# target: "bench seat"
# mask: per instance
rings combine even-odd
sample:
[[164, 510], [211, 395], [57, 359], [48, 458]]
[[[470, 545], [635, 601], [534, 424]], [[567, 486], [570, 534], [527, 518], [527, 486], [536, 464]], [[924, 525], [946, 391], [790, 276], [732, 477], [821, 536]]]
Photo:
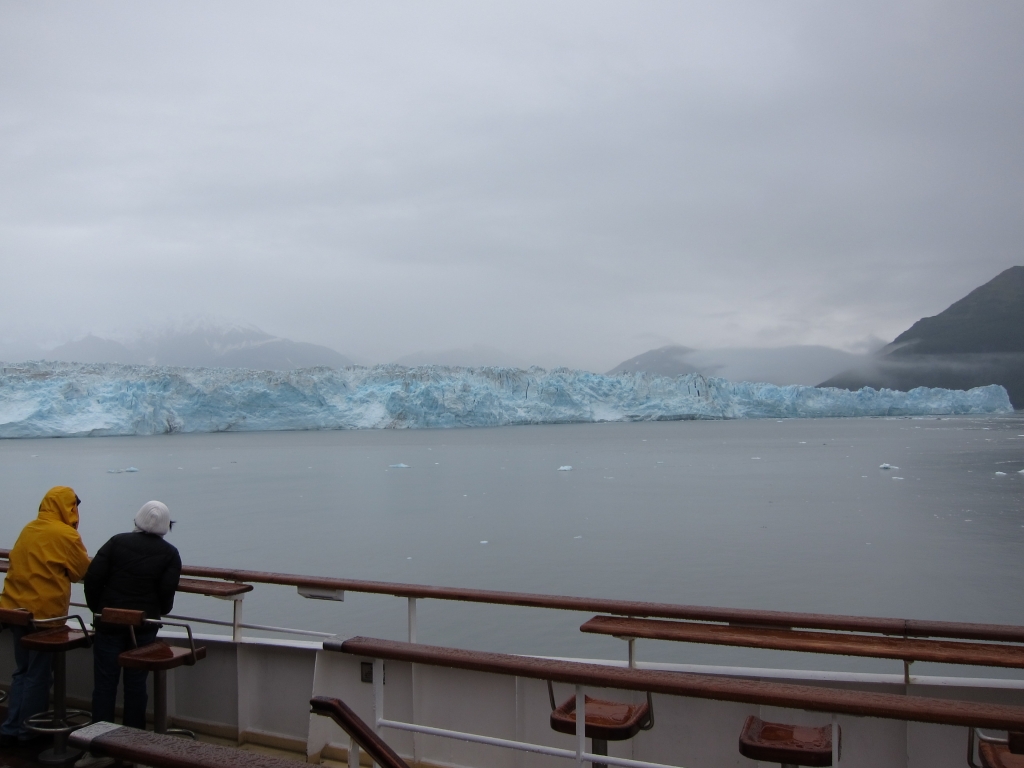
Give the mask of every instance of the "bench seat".
[[236, 766], [251, 768], [295, 768], [296, 761], [279, 758], [233, 748], [199, 742], [188, 739], [145, 731], [105, 722], [99, 722], [73, 732], [69, 738], [70, 743], [97, 756], [114, 758], [126, 762], [142, 764], [154, 768], [232, 768]]
[[119, 664], [123, 667], [155, 671], [171, 669], [183, 665], [190, 665], [206, 657], [206, 648], [202, 646], [197, 647], [194, 660], [190, 648], [169, 645], [160, 641], [123, 652], [118, 657]]

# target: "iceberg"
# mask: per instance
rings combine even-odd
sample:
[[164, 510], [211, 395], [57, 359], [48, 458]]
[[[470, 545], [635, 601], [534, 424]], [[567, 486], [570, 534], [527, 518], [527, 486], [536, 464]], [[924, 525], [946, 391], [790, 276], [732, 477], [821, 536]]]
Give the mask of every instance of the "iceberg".
[[286, 372], [214, 368], [181, 368], [111, 364], [81, 364], [44, 361], [0, 366], [0, 438], [132, 435], [242, 431], [407, 428], [431, 428], [651, 420], [858, 417], [1012, 413], [1006, 389], [996, 384], [967, 391], [920, 388], [906, 392], [865, 388], [858, 391], [731, 381], [694, 374], [666, 377], [634, 372], [610, 376], [569, 369], [460, 368], [433, 366], [409, 368], [393, 365], [339, 369], [315, 368]]

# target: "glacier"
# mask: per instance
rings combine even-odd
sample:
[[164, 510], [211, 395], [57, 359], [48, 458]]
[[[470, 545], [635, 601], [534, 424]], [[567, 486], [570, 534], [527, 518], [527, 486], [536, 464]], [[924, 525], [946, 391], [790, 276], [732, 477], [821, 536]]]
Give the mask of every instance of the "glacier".
[[316, 368], [285, 372], [216, 368], [181, 368], [108, 364], [41, 362], [0, 365], [0, 438], [136, 435], [240, 431], [459, 427], [651, 420], [910, 416], [1009, 413], [1013, 410], [1005, 388], [995, 385], [964, 391], [920, 388], [907, 392], [866, 388], [858, 391], [731, 381], [692, 374], [670, 378], [632, 372], [610, 376], [569, 369], [454, 368], [435, 366], [408, 368], [394, 365], [337, 369]]

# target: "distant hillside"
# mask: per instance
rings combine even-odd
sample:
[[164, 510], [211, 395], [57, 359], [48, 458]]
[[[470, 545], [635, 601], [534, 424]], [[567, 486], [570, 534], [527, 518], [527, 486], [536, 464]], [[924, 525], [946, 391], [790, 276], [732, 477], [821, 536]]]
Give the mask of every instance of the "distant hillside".
[[812, 345], [799, 345], [771, 348], [725, 348], [701, 350], [675, 345], [652, 350], [623, 362], [608, 372], [614, 374], [629, 371], [643, 371], [657, 375], [672, 376], [694, 373], [725, 378], [734, 381], [752, 381], [769, 383], [781, 386], [795, 384], [813, 385], [822, 379], [857, 364], [863, 356], [856, 355], [832, 348]]
[[998, 383], [1005, 387], [1015, 408], [1024, 408], [1024, 266], [1016, 266], [1008, 269], [935, 316], [921, 319], [861, 366], [851, 368], [819, 385], [858, 390], [865, 386], [906, 391], [921, 386], [964, 389]]
[[921, 319], [880, 352], [884, 355], [1011, 353], [1024, 353], [1024, 266], [1015, 266], [1006, 270], [989, 282], [974, 290], [938, 315]]
[[477, 344], [469, 347], [443, 349], [411, 353], [394, 360], [395, 364], [410, 367], [435, 365], [453, 367], [510, 367], [526, 369], [530, 366], [526, 361], [496, 348]]
[[697, 368], [685, 361], [686, 356], [694, 352], [692, 348], [676, 345], [669, 345], [646, 352], [624, 361], [608, 372], [609, 376], [625, 372], [637, 372], [641, 371], [662, 376], [676, 376], [699, 372]]
[[148, 335], [126, 344], [90, 335], [55, 348], [44, 355], [49, 359], [85, 363], [112, 363], [198, 367], [220, 367], [265, 370], [285, 370], [321, 366], [340, 368], [353, 365], [350, 359], [328, 347], [276, 337], [254, 328], [206, 326], [182, 331], [167, 331]]

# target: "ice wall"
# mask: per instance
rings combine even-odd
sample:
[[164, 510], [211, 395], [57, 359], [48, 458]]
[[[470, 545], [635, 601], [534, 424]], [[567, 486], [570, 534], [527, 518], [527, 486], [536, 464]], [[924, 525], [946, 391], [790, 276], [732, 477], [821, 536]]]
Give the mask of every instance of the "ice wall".
[[996, 385], [964, 391], [921, 388], [906, 392], [865, 388], [859, 391], [733, 382], [694, 374], [672, 378], [633, 373], [610, 376], [567, 370], [379, 366], [338, 370], [320, 368], [283, 372], [203, 368], [199, 369], [43, 362], [0, 366], [0, 438], [105, 435], [147, 435], [176, 432], [483, 426], [578, 422], [655, 420], [970, 414], [1013, 412], [1005, 389]]

